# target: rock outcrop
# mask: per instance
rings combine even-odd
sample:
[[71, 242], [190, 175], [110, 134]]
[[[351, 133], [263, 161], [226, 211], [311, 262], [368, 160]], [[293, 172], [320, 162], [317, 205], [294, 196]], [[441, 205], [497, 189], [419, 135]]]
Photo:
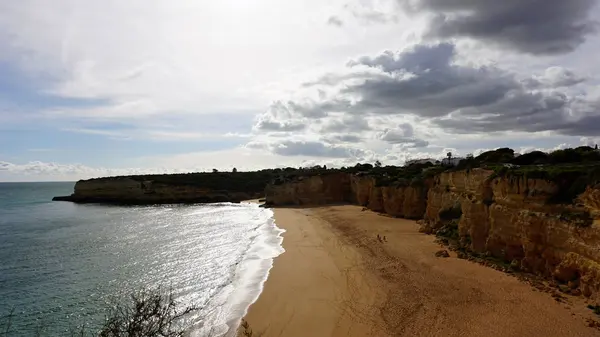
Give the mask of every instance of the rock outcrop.
[[599, 297], [600, 289], [600, 186], [590, 186], [571, 203], [558, 204], [550, 200], [562, 191], [555, 183], [542, 179], [534, 179], [523, 176], [497, 176], [494, 171], [482, 169], [467, 170], [441, 173], [420, 186], [377, 186], [375, 178], [342, 173], [309, 177], [277, 185], [271, 185], [267, 187], [266, 203], [272, 205], [318, 205], [336, 203], [350, 203], [360, 205], [375, 211], [406, 218], [419, 219], [424, 232], [435, 233], [449, 223], [453, 223], [457, 228], [459, 241], [462, 248], [477, 253], [484, 253], [506, 261], [527, 271], [554, 278], [558, 281], [576, 287], [583, 295]]
[[150, 180], [142, 181], [132, 179], [128, 177], [120, 177], [118, 178], [107, 178], [78, 181], [75, 185], [73, 194], [69, 196], [63, 196], [52, 198], [56, 201], [69, 201], [79, 203], [139, 204], [158, 204], [181, 203], [203, 203], [226, 202], [237, 202], [260, 197], [261, 193], [252, 193], [236, 191], [216, 190], [188, 184], [174, 184], [158, 183]]
[[458, 230], [461, 241], [468, 249], [478, 253], [488, 252], [492, 255], [507, 261], [517, 261], [522, 269], [543, 275], [554, 277], [563, 282], [578, 281], [582, 286], [600, 290], [600, 270], [597, 264], [600, 260], [600, 228], [597, 208], [600, 194], [598, 189], [590, 187], [578, 198], [580, 202], [572, 204], [553, 204], [548, 202], [558, 191], [558, 186], [551, 182], [539, 179], [529, 179], [523, 176], [515, 177], [495, 177], [492, 171], [477, 169], [469, 171], [463, 171], [440, 174], [428, 193], [428, 201], [423, 224], [425, 231], [434, 232], [443, 226], [445, 221], [441, 217], [444, 211], [459, 207], [462, 214], [458, 220]]

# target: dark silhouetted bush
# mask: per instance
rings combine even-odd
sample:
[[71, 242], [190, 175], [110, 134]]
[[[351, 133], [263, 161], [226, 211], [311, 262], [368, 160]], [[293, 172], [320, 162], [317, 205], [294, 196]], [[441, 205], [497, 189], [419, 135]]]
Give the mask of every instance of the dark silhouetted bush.
[[514, 159], [514, 150], [507, 148], [500, 148], [500, 149], [484, 152], [475, 158], [474, 158], [477, 163], [481, 165], [482, 164], [506, 163], [507, 163]]
[[[185, 337], [185, 318], [199, 309], [194, 306], [180, 308], [172, 293], [163, 293], [159, 290], [145, 291], [130, 296], [130, 303], [120, 303], [109, 309], [105, 320], [95, 332], [86, 327], [97, 325], [89, 322], [83, 322], [80, 328], [73, 329], [70, 333], [63, 334], [67, 336], [76, 336], [83, 337], [87, 336], [108, 337]], [[12, 310], [4, 321], [0, 321], [0, 336], [12, 336], [12, 320], [17, 318]], [[30, 336], [45, 336], [43, 326], [31, 332]]]
[[509, 162], [516, 165], [529, 165], [546, 164], [549, 160], [549, 155], [541, 151], [532, 151], [534, 152], [527, 153], [516, 157]]

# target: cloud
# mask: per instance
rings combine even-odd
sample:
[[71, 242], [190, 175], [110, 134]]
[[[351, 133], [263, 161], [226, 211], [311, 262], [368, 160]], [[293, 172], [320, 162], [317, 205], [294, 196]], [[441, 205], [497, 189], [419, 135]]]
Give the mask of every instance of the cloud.
[[335, 16], [330, 16], [327, 21], [327, 24], [330, 25], [334, 26], [341, 27], [343, 26], [343, 22], [339, 17]]
[[[415, 116], [430, 124], [454, 133], [479, 133], [499, 131], [523, 131], [530, 132], [553, 131], [566, 135], [577, 136], [594, 135], [600, 130], [600, 100], [585, 93], [570, 93], [567, 87], [583, 82], [582, 78], [563, 68], [552, 67], [536, 78], [522, 76], [492, 65], [477, 65], [456, 63], [457, 53], [455, 45], [450, 43], [418, 44], [397, 53], [388, 51], [374, 57], [362, 57], [348, 64], [349, 72], [339, 76], [329, 74], [310, 85], [321, 88], [336, 89], [337, 93], [332, 98], [316, 102], [296, 113], [301, 116], [307, 108], [315, 115], [343, 114], [362, 117], [378, 115], [391, 116]], [[411, 138], [395, 135], [397, 131], [387, 130], [383, 140], [405, 141]]]
[[316, 157], [339, 158], [356, 158], [364, 156], [366, 152], [362, 150], [355, 148], [344, 146], [328, 144], [316, 141], [303, 141], [285, 140], [280, 142], [271, 144], [270, 147], [272, 152], [278, 155], [285, 156], [301, 156]]
[[425, 13], [432, 14], [432, 19], [429, 24], [427, 35], [434, 38], [443, 38], [466, 37], [492, 43], [521, 52], [538, 55], [549, 54], [559, 54], [571, 52], [584, 42], [588, 36], [597, 31], [597, 23], [591, 15], [593, 9], [596, 4], [596, 0], [507, 0], [503, 1], [491, 0], [398, 0], [403, 9], [411, 13]]
[[338, 135], [331, 135], [324, 138], [322, 139], [326, 142], [335, 144], [336, 143], [359, 143], [363, 141], [363, 138], [359, 136], [355, 135], [344, 134], [340, 134]]
[[63, 131], [73, 133], [78, 133], [90, 135], [106, 136], [107, 138], [115, 140], [144, 140], [177, 141], [192, 141], [199, 140], [243, 138], [248, 138], [252, 135], [232, 132], [222, 133], [209, 133], [183, 130], [178, 128], [177, 130], [169, 129], [111, 129], [71, 128], [66, 128], [61, 130]]
[[286, 103], [279, 101], [275, 101], [270, 106], [266, 113], [257, 116], [253, 129], [256, 132], [267, 132], [271, 131], [276, 132], [287, 132], [304, 130], [306, 128], [306, 124], [300, 119], [299, 106], [293, 102]]
[[320, 131], [324, 133], [333, 132], [360, 132], [364, 131], [371, 130], [371, 127], [368, 122], [367, 119], [360, 116], [345, 116], [333, 116], [325, 121]]
[[414, 137], [414, 133], [412, 125], [408, 123], [403, 123], [398, 125], [398, 127], [394, 129], [386, 129], [379, 135], [379, 139], [391, 144], [401, 144], [407, 147], [415, 147], [415, 148], [428, 146], [430, 142], [420, 139]]
[[593, 147], [598, 146], [596, 145], [600, 144], [600, 137], [584, 137], [580, 138], [580, 140], [583, 145], [585, 145]]
[[[19, 70], [8, 79], [11, 90], [20, 89], [19, 95], [9, 95], [12, 102], [33, 102], [37, 105], [30, 112], [39, 120], [60, 122], [77, 120], [81, 127], [91, 128], [107, 121], [120, 121], [132, 126], [143, 127], [153, 123], [171, 123], [183, 128], [192, 124], [201, 125], [206, 115], [240, 113], [252, 117], [259, 112], [273, 99], [296, 83], [294, 67], [309, 69], [326, 57], [339, 56], [340, 52], [332, 53], [330, 34], [340, 34], [332, 29], [329, 33], [304, 29], [308, 18], [316, 12], [324, 12], [330, 6], [314, 0], [309, 4], [264, 0], [241, 4], [233, 0], [209, 1], [182, 0], [177, 2], [115, 1], [85, 4], [69, 0], [58, 0], [48, 3], [42, 0], [25, 0], [17, 2], [0, 2], [0, 67]], [[0, 121], [5, 123], [4, 105], [0, 101]], [[265, 121], [264, 128], [278, 128]], [[28, 82], [21, 91], [19, 81]], [[226, 131], [249, 132], [245, 129]], [[283, 129], [298, 129], [291, 125]]]
[[0, 160], [0, 179], [6, 181], [40, 181], [40, 179], [47, 180], [72, 180], [85, 179], [106, 176], [115, 176], [133, 174], [173, 173], [182, 172], [188, 171], [184, 169], [151, 169], [131, 168], [125, 169], [103, 168], [95, 168], [80, 164], [62, 164], [51, 162], [33, 161], [22, 164], [17, 164]]
[[573, 86], [585, 82], [586, 78], [576, 74], [572, 71], [558, 66], [554, 66], [546, 69], [544, 74], [540, 76], [534, 76], [534, 79], [538, 81], [541, 86], [546, 87], [552, 88], [565, 87]]
[[271, 131], [280, 132], [299, 131], [305, 129], [307, 126], [298, 122], [282, 122], [266, 120], [259, 119], [254, 127], [255, 131]]
[[[398, 53], [388, 51], [376, 57], [362, 57], [348, 65], [356, 70], [357, 74], [354, 80], [351, 75], [344, 76], [349, 84], [344, 84], [335, 100], [318, 103], [322, 113], [333, 110], [345, 111], [357, 114], [367, 113], [388, 115], [399, 114], [419, 110], [417, 114], [426, 117], [444, 116], [454, 109], [489, 104], [501, 98], [510, 90], [521, 86], [512, 75], [493, 67], [471, 67], [454, 65], [455, 45], [447, 43], [432, 45], [418, 45]], [[322, 84], [327, 85], [330, 79], [326, 79]], [[370, 72], [364, 71], [366, 67]]]
[[[70, 162], [98, 163], [112, 167], [184, 167], [192, 169], [204, 166], [257, 168], [281, 165], [295, 166], [306, 161], [347, 163], [373, 157], [395, 160], [447, 147], [464, 148], [501, 146], [505, 142], [516, 148], [525, 140], [527, 146], [551, 147], [555, 143], [575, 143], [580, 137], [597, 138], [600, 98], [592, 89], [597, 85], [593, 18], [598, 16], [590, 1], [522, 0], [414, 0], [286, 1], [264, 0], [245, 2], [236, 0], [210, 1], [181, 0], [176, 2], [118, 1], [81, 3], [73, 0], [0, 2], [0, 74], [0, 87], [9, 88], [0, 99], [0, 125], [10, 146], [0, 152], [6, 158], [52, 161], [54, 156]], [[118, 145], [113, 158], [81, 157], [89, 148], [104, 149]], [[36, 149], [56, 148], [56, 153], [32, 152]], [[305, 29], [329, 24], [336, 29]], [[485, 137], [497, 139], [480, 144]], [[52, 170], [52, 164], [39, 171]]]
[[366, 24], [374, 24], [397, 23], [399, 19], [397, 11], [398, 7], [395, 3], [388, 1], [362, 1], [354, 3], [350, 2], [345, 5], [344, 9], [350, 12], [351, 15], [361, 23]]

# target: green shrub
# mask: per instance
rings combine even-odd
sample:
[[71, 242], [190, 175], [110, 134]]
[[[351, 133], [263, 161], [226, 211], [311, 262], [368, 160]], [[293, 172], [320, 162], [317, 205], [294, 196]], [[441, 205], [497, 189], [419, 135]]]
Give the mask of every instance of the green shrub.
[[475, 158], [475, 162], [480, 164], [489, 163], [507, 163], [514, 159], [514, 150], [507, 148], [500, 148], [500, 149], [484, 152]]
[[546, 164], [549, 160], [549, 155], [541, 151], [532, 151], [534, 152], [527, 153], [516, 157], [509, 162], [516, 165], [527, 165]]
[[586, 307], [590, 309], [595, 313], [593, 314], [600, 315], [600, 305], [594, 305], [590, 304]]

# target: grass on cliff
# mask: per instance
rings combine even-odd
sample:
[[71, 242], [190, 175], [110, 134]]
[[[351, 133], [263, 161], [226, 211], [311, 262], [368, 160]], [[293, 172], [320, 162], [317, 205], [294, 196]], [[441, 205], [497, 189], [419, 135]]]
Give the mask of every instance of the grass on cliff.
[[[600, 182], [600, 151], [587, 146], [577, 147], [579, 148], [559, 150], [548, 153], [538, 151], [516, 156], [514, 150], [505, 148], [484, 152], [475, 157], [469, 156], [461, 161], [456, 167], [446, 167], [429, 163], [401, 166], [389, 166], [365, 164], [357, 164], [351, 167], [331, 168], [320, 166], [298, 170], [287, 171], [277, 177], [275, 183], [280, 184], [310, 176], [331, 174], [340, 172], [375, 178], [376, 186], [413, 187], [424, 186], [427, 180], [446, 171], [458, 171], [479, 168], [492, 169], [497, 172], [495, 176], [525, 176], [532, 179], [544, 179], [557, 184], [560, 190], [551, 201], [556, 202], [571, 202], [575, 196], [584, 191], [586, 187]], [[515, 168], [508, 168], [505, 164], [513, 164]]]
[[297, 181], [308, 177], [325, 175], [339, 173], [353, 174], [358, 176], [371, 177], [375, 179], [376, 186], [415, 187], [420, 187], [425, 185], [425, 180], [432, 177], [446, 169], [429, 163], [423, 164], [415, 164], [407, 166], [376, 166], [369, 164], [359, 164], [351, 167], [333, 168], [328, 168], [325, 166], [316, 166], [307, 168], [287, 170], [279, 172], [272, 182], [275, 185], [280, 185], [292, 181]]
[[503, 166], [489, 166], [496, 172], [488, 179], [492, 179], [496, 177], [511, 178], [542, 179], [550, 182], [558, 186], [556, 192], [547, 199], [547, 203], [571, 203], [575, 200], [577, 196], [584, 192], [588, 186], [594, 186], [600, 183], [600, 163], [589, 163], [585, 164], [574, 164], [531, 166], [525, 166], [510, 168]]

